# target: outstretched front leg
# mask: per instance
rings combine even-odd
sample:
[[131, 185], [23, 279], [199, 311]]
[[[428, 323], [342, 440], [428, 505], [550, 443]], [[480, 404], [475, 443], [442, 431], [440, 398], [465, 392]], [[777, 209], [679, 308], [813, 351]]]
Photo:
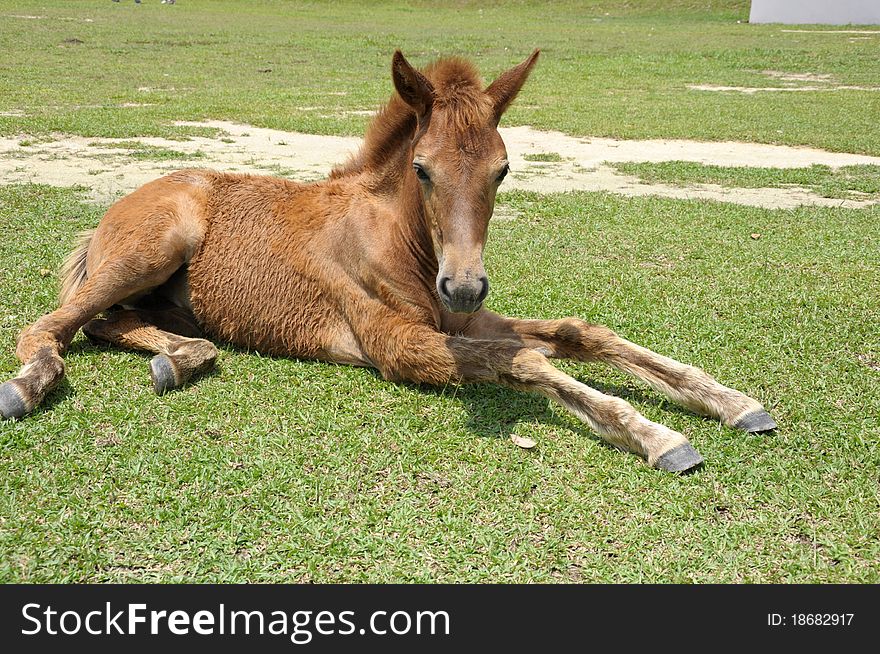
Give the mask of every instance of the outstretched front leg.
[[511, 340], [488, 340], [446, 335], [425, 326], [408, 326], [366, 336], [362, 341], [366, 353], [386, 379], [427, 383], [438, 385], [461, 382], [497, 382], [519, 389], [538, 392], [560, 403], [581, 419], [613, 446], [642, 455], [654, 467], [674, 472], [684, 472], [697, 466], [704, 460], [683, 435], [642, 416], [625, 400], [604, 394], [577, 381], [556, 368], [538, 351]]
[[551, 357], [604, 362], [637, 377], [674, 401], [697, 413], [720, 419], [725, 425], [751, 432], [769, 431], [776, 428], [776, 423], [759, 402], [740, 392], [722, 385], [701, 369], [681, 363], [623, 339], [607, 327], [591, 324], [576, 318], [556, 320], [522, 320], [503, 317], [483, 309], [463, 326], [462, 333], [475, 338], [514, 339]]

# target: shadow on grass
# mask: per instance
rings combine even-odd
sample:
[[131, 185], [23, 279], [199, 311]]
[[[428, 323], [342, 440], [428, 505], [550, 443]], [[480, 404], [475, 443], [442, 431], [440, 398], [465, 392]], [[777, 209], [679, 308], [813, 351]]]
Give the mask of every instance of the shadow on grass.
[[[100, 343], [94, 343], [86, 339], [76, 339], [68, 349], [65, 356], [87, 356], [91, 353], [98, 351], [105, 352], [109, 351], [120, 352], [126, 352], [138, 355], [145, 360], [144, 373], [148, 380], [150, 376], [149, 362], [156, 354], [138, 350], [132, 350], [120, 348], [110, 344]], [[180, 386], [166, 391], [166, 394], [185, 389], [197, 383], [203, 379], [215, 377], [220, 374], [220, 367], [215, 365], [212, 369], [195, 375], [189, 380]], [[66, 383], [66, 376], [64, 380]]]
[[[480, 437], [508, 438], [514, 433], [516, 425], [523, 420], [534, 419], [546, 424], [572, 430], [612, 447], [597, 434], [573, 415], [563, 417], [551, 410], [551, 401], [536, 393], [511, 389], [504, 386], [491, 384], [460, 385], [451, 393], [465, 408], [469, 416], [467, 427]], [[627, 386], [599, 382], [588, 378], [583, 383], [603, 393], [624, 399], [632, 403], [652, 404], [672, 413], [692, 417], [697, 415], [680, 406], [673, 404], [658, 394]], [[449, 390], [428, 386], [415, 386], [422, 392], [438, 396], [450, 394]]]
[[[520, 422], [532, 420], [574, 431], [610, 447], [600, 436], [574, 416], [556, 413], [551, 408], [551, 400], [535, 393], [513, 389], [497, 384], [465, 384], [443, 388], [421, 384], [401, 383], [420, 392], [438, 397], [451, 396], [461, 404], [468, 414], [466, 427], [479, 437], [509, 439]], [[672, 403], [658, 393], [626, 385], [607, 383], [588, 378], [578, 380], [603, 393], [626, 400], [631, 403], [653, 405], [673, 413], [691, 417], [697, 415]], [[76, 339], [69, 348], [68, 355], [86, 356], [97, 351], [121, 351], [120, 348], [107, 344], [93, 343], [86, 339]], [[75, 392], [65, 379], [41, 406], [39, 410], [46, 410]], [[221, 372], [222, 364], [195, 377], [172, 392], [183, 390], [205, 378], [217, 377]], [[250, 350], [221, 342], [218, 346], [222, 351], [238, 354], [251, 354]], [[399, 382], [386, 382], [375, 368], [362, 368], [363, 372], [391, 385]], [[336, 365], [317, 360], [295, 359], [302, 363], [318, 366]], [[149, 353], [134, 351], [148, 362], [153, 355]], [[144, 374], [149, 376], [149, 367], [144, 365]]]

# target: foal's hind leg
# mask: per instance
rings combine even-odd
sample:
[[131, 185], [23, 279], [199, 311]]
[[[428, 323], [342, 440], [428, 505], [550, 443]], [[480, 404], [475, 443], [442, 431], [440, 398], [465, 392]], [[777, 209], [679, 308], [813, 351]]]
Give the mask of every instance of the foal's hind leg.
[[526, 346], [540, 350], [548, 356], [586, 361], [599, 361], [609, 364], [642, 380], [677, 403], [697, 413], [717, 418], [729, 426], [751, 432], [769, 431], [776, 428], [776, 423], [759, 402], [740, 392], [722, 385], [701, 369], [681, 363], [623, 339], [606, 327], [590, 324], [575, 318], [556, 320], [521, 320], [503, 317], [484, 310], [473, 321], [465, 334], [481, 338], [516, 338]]
[[65, 275], [62, 306], [24, 330], [19, 338], [16, 353], [24, 365], [16, 378], [0, 386], [0, 418], [18, 418], [33, 410], [65, 373], [61, 357], [78, 329], [91, 319], [114, 305], [128, 301], [165, 283], [199, 247], [205, 231], [204, 205], [210, 180], [207, 172], [182, 171], [147, 184], [119, 201], [110, 208], [90, 238], [82, 242], [71, 257], [72, 267]]
[[[167, 324], [174, 318], [173, 311], [159, 312], [132, 310], [124, 310], [112, 313], [105, 319], [94, 319], [83, 327], [84, 333], [91, 339], [107, 342], [128, 349], [143, 350], [158, 354], [150, 361], [150, 373], [154, 389], [159, 395], [185, 384], [194, 376], [206, 372], [214, 367], [218, 351], [212, 343], [202, 338], [189, 338], [159, 328], [154, 323]], [[186, 328], [185, 322], [181, 327]]]
[[20, 418], [34, 409], [63, 377], [65, 368], [62, 357], [77, 330], [90, 319], [140, 289], [136, 282], [122, 283], [120, 266], [103, 265], [71, 295], [63, 306], [40, 319], [22, 332], [17, 342], [16, 355], [24, 365], [16, 377], [0, 386], [0, 418]]

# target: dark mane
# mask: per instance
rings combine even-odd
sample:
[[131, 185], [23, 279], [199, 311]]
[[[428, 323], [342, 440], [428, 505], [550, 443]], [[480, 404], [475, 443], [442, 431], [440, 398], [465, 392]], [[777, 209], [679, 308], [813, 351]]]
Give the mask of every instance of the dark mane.
[[[484, 93], [483, 82], [475, 66], [468, 60], [457, 57], [448, 57], [429, 64], [422, 72], [431, 82], [434, 88], [434, 109], [443, 111], [451, 129], [460, 132], [467, 130], [468, 125], [484, 123], [492, 110], [491, 102]], [[368, 127], [360, 150], [346, 163], [333, 169], [330, 175], [331, 179], [382, 168], [399, 153], [401, 146], [414, 136], [417, 125], [416, 114], [395, 92], [385, 106], [381, 108]]]

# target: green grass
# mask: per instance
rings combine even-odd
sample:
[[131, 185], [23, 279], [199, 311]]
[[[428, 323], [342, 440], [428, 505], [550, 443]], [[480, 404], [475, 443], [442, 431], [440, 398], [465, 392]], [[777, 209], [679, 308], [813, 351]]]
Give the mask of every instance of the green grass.
[[151, 146], [138, 141], [118, 141], [120, 142], [108, 143], [94, 142], [87, 144], [91, 147], [103, 149], [122, 150], [126, 151], [123, 156], [139, 160], [161, 161], [176, 160], [185, 160], [200, 159], [205, 157], [204, 153], [200, 151], [188, 153], [158, 146]]
[[[747, 95], [692, 91], [688, 85], [779, 86], [761, 71], [828, 73], [840, 85], [875, 87], [880, 76], [880, 38], [782, 32], [777, 25], [747, 25], [749, 2], [689, 0], [524, 2], [246, 2], [242, 0], [189, 0], [173, 6], [74, 0], [58, 3], [0, 0], [0, 115], [0, 127], [0, 135], [61, 132], [100, 137], [181, 136], [194, 133], [194, 128], [172, 125], [177, 120], [228, 119], [266, 127], [326, 134], [359, 134], [369, 118], [346, 112], [372, 110], [390, 95], [390, 56], [398, 46], [419, 66], [440, 55], [459, 54], [474, 58], [488, 79], [521, 60], [538, 46], [544, 53], [528, 85], [505, 119], [505, 124], [525, 124], [586, 136], [686, 138], [814, 145], [835, 150], [880, 154], [880, 93], [859, 90]], [[40, 19], [14, 18], [23, 15], [45, 16]]]
[[627, 163], [611, 163], [613, 167], [622, 173], [639, 177], [645, 183], [659, 182], [678, 185], [715, 184], [728, 187], [747, 188], [798, 186], [808, 188], [824, 197], [835, 198], [880, 199], [880, 165], [857, 165], [834, 168], [823, 165], [789, 169], [715, 166], [683, 161], [672, 161], [656, 163], [639, 162]]
[[560, 162], [564, 160], [560, 154], [555, 152], [543, 153], [527, 154], [523, 155], [523, 160], [531, 162]]
[[[278, 358], [223, 347], [217, 372], [162, 398], [152, 393], [146, 355], [93, 346], [78, 335], [66, 358], [68, 375], [43, 406], [23, 421], [0, 423], [0, 581], [387, 582], [880, 582], [880, 393], [880, 208], [764, 210], [730, 204], [579, 193], [546, 196], [503, 192], [486, 254], [495, 311], [527, 317], [579, 316], [609, 325], [631, 340], [697, 366], [765, 403], [781, 426], [774, 434], [744, 435], [677, 408], [623, 375], [598, 366], [562, 362], [558, 366], [585, 382], [629, 400], [646, 416], [684, 433], [708, 459], [704, 469], [686, 478], [657, 472], [636, 457], [609, 448], [566, 412], [540, 397], [491, 386], [433, 389], [386, 382], [369, 370]], [[878, 93], [857, 91], [744, 95], [689, 92], [687, 84], [778, 85], [764, 70], [831, 74], [840, 85], [877, 85], [879, 38], [782, 33], [777, 26], [747, 26], [747, 1], [359, 3], [188, 1], [173, 6], [76, 0], [60, 3], [0, 2], [0, 135], [28, 134], [25, 152], [60, 132], [90, 137], [225, 137], [219, 130], [174, 125], [179, 120], [219, 119], [311, 133], [360, 134], [368, 118], [347, 112], [373, 109], [389, 96], [389, 54], [399, 46], [419, 65], [443, 53], [472, 56], [490, 79], [541, 45], [545, 55], [504, 123], [556, 129], [575, 135], [781, 142], [880, 155]], [[15, 374], [14, 342], [19, 330], [56, 306], [55, 271], [80, 230], [95, 226], [106, 208], [85, 202], [87, 189], [0, 185], [0, 381]], [[710, 169], [674, 164], [630, 169], [644, 178], [746, 185], [804, 184], [825, 193], [876, 192], [876, 171]], [[171, 160], [180, 152], [122, 143], [135, 156]], [[539, 447], [527, 452], [510, 443], [510, 434], [536, 439]]]
[[[708, 459], [704, 470], [684, 478], [651, 470], [639, 458], [608, 448], [565, 411], [536, 396], [490, 386], [435, 390], [386, 382], [368, 370], [275, 358], [224, 348], [218, 372], [178, 392], [156, 398], [151, 389], [145, 355], [92, 346], [78, 335], [67, 358], [69, 376], [41, 409], [23, 421], [0, 423], [0, 578], [4, 581], [328, 581], [879, 582], [878, 493], [880, 406], [878, 383], [880, 300], [880, 209], [764, 211], [727, 204], [576, 194], [546, 197], [517, 193], [500, 197], [508, 219], [494, 222], [487, 256], [493, 309], [520, 316], [577, 315], [610, 325], [631, 340], [697, 365], [766, 403], [782, 426], [775, 434], [745, 435], [677, 409], [630, 379], [599, 366], [561, 363], [566, 372], [633, 402], [644, 414], [686, 434]], [[14, 374], [13, 342], [19, 329], [53, 307], [56, 281], [44, 272], [57, 266], [79, 230], [95, 224], [103, 208], [81, 203], [76, 192], [34, 185], [0, 189], [0, 258], [7, 272], [0, 297], [0, 374]], [[538, 440], [538, 448], [524, 452], [508, 441], [511, 432]]]

